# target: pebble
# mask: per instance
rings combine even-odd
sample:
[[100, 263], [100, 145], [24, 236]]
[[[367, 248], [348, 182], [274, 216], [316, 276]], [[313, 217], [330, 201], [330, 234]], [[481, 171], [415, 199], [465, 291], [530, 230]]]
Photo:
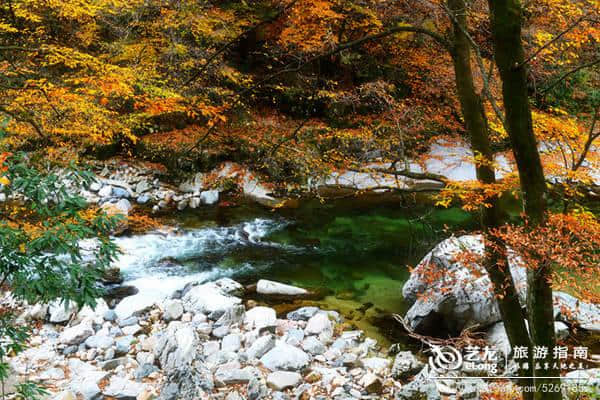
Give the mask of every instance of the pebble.
[[[245, 389], [225, 390], [222, 399], [236, 400], [242, 395], [236, 390], [244, 390], [247, 399], [308, 399], [315, 392], [314, 399], [338, 398], [359, 398], [366, 393], [378, 397], [383, 391], [383, 383], [389, 375], [391, 362], [380, 353], [372, 353], [361, 361], [358, 355], [363, 348], [373, 349], [374, 343], [367, 342], [361, 331], [344, 332], [339, 336], [333, 332], [334, 320], [338, 314], [325, 312], [313, 307], [304, 307], [287, 314], [289, 319], [278, 320], [274, 308], [258, 306], [246, 311], [242, 305], [236, 304], [223, 310], [215, 309], [206, 313], [186, 311], [185, 300], [180, 298], [165, 300], [139, 314], [118, 319], [114, 310], [109, 309], [98, 314], [101, 324], [83, 321], [74, 327], [63, 328], [57, 325], [44, 335], [58, 337], [57, 341], [68, 339], [82, 342], [73, 344], [63, 343], [59, 350], [81, 364], [69, 364], [69, 376], [59, 366], [48, 368], [39, 374], [40, 379], [62, 388], [73, 380], [75, 394], [88, 393], [94, 398], [107, 397], [135, 399], [150, 398], [160, 391], [172, 368], [185, 373], [198, 374], [197, 367], [205, 369], [202, 378], [194, 377], [195, 384], [207, 386], [202, 391], [207, 399], [221, 390], [212, 386], [238, 388], [232, 385], [246, 385]], [[48, 341], [37, 335], [32, 342], [39, 347]], [[103, 390], [99, 389], [101, 377], [110, 377]], [[85, 385], [78, 380], [80, 376], [88, 376]], [[193, 360], [204, 360], [192, 369]]]

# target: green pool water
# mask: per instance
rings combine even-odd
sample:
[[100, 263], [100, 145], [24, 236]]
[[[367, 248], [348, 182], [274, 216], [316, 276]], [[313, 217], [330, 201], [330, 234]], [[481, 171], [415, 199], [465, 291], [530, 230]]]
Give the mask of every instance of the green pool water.
[[[349, 322], [388, 345], [393, 336], [380, 321], [382, 316], [405, 312], [407, 307], [400, 292], [409, 275], [409, 266], [413, 266], [437, 243], [454, 232], [467, 231], [475, 227], [471, 215], [457, 208], [441, 209], [426, 205], [403, 205], [401, 201], [372, 202], [351, 198], [342, 200], [322, 202], [314, 200], [301, 202], [298, 208], [273, 211], [249, 204], [243, 204], [237, 207], [204, 209], [183, 214], [178, 217], [179, 224], [188, 229], [221, 226], [230, 226], [257, 218], [282, 221], [282, 226], [264, 237], [261, 241], [276, 244], [269, 246], [235, 246], [223, 252], [212, 252], [208, 261], [203, 254], [203, 264], [210, 263], [220, 268], [236, 271], [232, 277], [245, 283], [252, 283], [262, 278], [270, 279], [303, 287], [324, 293], [324, 297], [317, 301], [278, 305], [278, 309], [284, 311], [300, 305], [313, 304], [340, 311]], [[199, 260], [188, 260], [192, 265]]]

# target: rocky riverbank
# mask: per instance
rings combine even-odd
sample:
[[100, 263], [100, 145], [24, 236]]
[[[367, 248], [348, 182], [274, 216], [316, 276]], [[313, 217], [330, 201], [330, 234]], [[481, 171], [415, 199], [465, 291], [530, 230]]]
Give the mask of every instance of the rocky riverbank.
[[[304, 307], [280, 316], [272, 308], [250, 304], [242, 304], [243, 287], [232, 279], [224, 278], [214, 282], [190, 286], [158, 304], [116, 312], [100, 299], [94, 311], [88, 307], [78, 311], [74, 306], [56, 304], [26, 308], [19, 318], [23, 321], [37, 322], [30, 348], [10, 361], [13, 371], [12, 384], [26, 380], [39, 381], [53, 393], [49, 397], [63, 400], [79, 398], [90, 399], [110, 398], [123, 399], [210, 399], [363, 398], [392, 398], [401, 387], [402, 380], [420, 371], [424, 365], [410, 352], [399, 353], [394, 359], [372, 339], [345, 323], [337, 312], [310, 307]], [[259, 290], [271, 295], [304, 295], [303, 289], [261, 280], [258, 285]]]
[[[35, 326], [29, 349], [9, 360], [12, 370], [5, 388], [9, 393], [15, 384], [27, 380], [39, 382], [49, 391], [48, 399], [163, 399], [305, 399], [478, 399], [488, 386], [478, 373], [464, 368], [453, 372], [472, 376], [464, 380], [430, 378], [438, 373], [425, 362], [425, 356], [405, 351], [393, 354], [347, 322], [334, 310], [323, 310], [316, 307], [303, 307], [279, 316], [274, 309], [243, 300], [245, 287], [228, 278], [223, 278], [209, 283], [188, 285], [155, 302], [129, 303], [125, 300], [112, 309], [101, 298], [94, 309], [87, 307], [79, 310], [73, 305], [54, 304], [29, 307], [11, 303], [9, 294], [2, 301], [2, 305], [23, 310], [18, 321]], [[269, 281], [259, 281], [253, 290], [267, 296], [306, 296], [304, 289]], [[582, 378], [589, 387], [600, 384], [598, 368], [568, 372], [568, 376]], [[486, 339], [490, 345], [503, 345], [507, 341], [501, 325], [492, 325]], [[432, 253], [439, 262], [445, 258], [441, 249], [450, 249], [452, 242], [440, 244]], [[417, 267], [404, 291], [409, 290], [420, 276]], [[558, 294], [564, 301], [559, 307], [566, 316], [567, 294]], [[566, 325], [561, 328], [567, 336], [575, 325]], [[584, 329], [593, 329], [592, 325], [579, 324]], [[486, 296], [485, 291], [478, 291], [480, 296]]]
[[[491, 381], [482, 380], [478, 372], [467, 368], [452, 372], [470, 377], [462, 380], [438, 378], [428, 362], [429, 353], [393, 352], [357, 329], [350, 317], [345, 321], [339, 309], [305, 307], [278, 312], [279, 300], [305, 298], [312, 294], [301, 288], [265, 280], [244, 287], [233, 280], [193, 276], [167, 284], [168, 273], [143, 286], [144, 293], [123, 298], [99, 299], [96, 309], [57, 304], [29, 306], [14, 303], [8, 295], [1, 300], [0, 307], [20, 310], [19, 323], [27, 323], [34, 327], [29, 349], [10, 360], [12, 370], [6, 388], [9, 392], [16, 383], [28, 380], [39, 382], [50, 391], [48, 399], [282, 399], [374, 399], [378, 398], [413, 399], [478, 399]], [[405, 317], [407, 326], [416, 331], [440, 335], [442, 330], [458, 331], [478, 324], [484, 343], [505, 350], [508, 342], [487, 277], [477, 266], [465, 266], [456, 255], [465, 249], [479, 254], [482, 249], [481, 236], [468, 235], [448, 239], [438, 244], [412, 272], [403, 289], [403, 295], [412, 305]], [[565, 293], [555, 292], [556, 327], [559, 337], [573, 347], [581, 334], [598, 335], [600, 310], [597, 305], [585, 303]], [[121, 269], [143, 257], [148, 265], [160, 264], [161, 258], [179, 254], [182, 249], [178, 244], [190, 242], [198, 246], [202, 237], [153, 233], [152, 240], [141, 242], [139, 237], [120, 237], [120, 245], [134, 245], [143, 250], [115, 263]], [[600, 370], [592, 367], [600, 361], [591, 351], [584, 367], [568, 371], [566, 378], [577, 378], [588, 387], [600, 386]], [[244, 226], [224, 228], [217, 245], [228, 248], [226, 237], [257, 244], [262, 233]], [[524, 265], [515, 254], [509, 258], [514, 278], [523, 296], [526, 289]], [[248, 298], [261, 299], [256, 294], [277, 299], [273, 309]], [[446, 279], [429, 279], [436, 269]]]

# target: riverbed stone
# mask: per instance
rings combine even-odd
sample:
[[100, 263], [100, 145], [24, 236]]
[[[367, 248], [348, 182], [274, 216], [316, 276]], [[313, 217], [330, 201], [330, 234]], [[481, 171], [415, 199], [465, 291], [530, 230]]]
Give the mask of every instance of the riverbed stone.
[[302, 307], [294, 311], [290, 312], [286, 315], [287, 319], [295, 321], [306, 321], [313, 317], [316, 313], [320, 311], [319, 307], [308, 306]]
[[195, 331], [191, 326], [182, 324], [176, 321], [171, 323], [166, 330], [157, 334], [156, 339], [156, 345], [153, 352], [159, 361], [162, 368], [167, 371], [182, 368], [191, 363], [196, 357], [196, 352], [201, 349], [198, 337]]
[[205, 205], [212, 205], [217, 203], [219, 199], [219, 191], [215, 190], [210, 190], [206, 191], [202, 191], [200, 194], [200, 202]]
[[126, 320], [128, 317], [141, 315], [154, 306], [156, 301], [155, 297], [144, 293], [140, 293], [135, 295], [126, 297], [118, 303], [114, 310], [119, 320]]
[[183, 314], [184, 310], [182, 302], [179, 300], [166, 300], [164, 306], [163, 319], [168, 322], [169, 321], [180, 319]]
[[94, 334], [94, 329], [93, 329], [91, 320], [86, 320], [79, 324], [72, 327], [66, 328], [61, 334], [59, 338], [59, 342], [66, 345], [78, 345]]
[[275, 310], [269, 307], [257, 306], [247, 311], [244, 318], [244, 325], [249, 329], [258, 329], [270, 326], [276, 326], [276, 314]]
[[305, 330], [306, 334], [320, 334], [325, 331], [330, 331], [333, 329], [333, 325], [327, 314], [323, 312], [319, 312], [312, 316], [308, 321]]
[[367, 358], [361, 359], [361, 363], [366, 369], [371, 370], [376, 373], [380, 373], [386, 369], [390, 364], [390, 360], [386, 358], [378, 357], [371, 357]]
[[197, 312], [209, 314], [215, 311], [225, 311], [233, 306], [241, 303], [241, 299], [234, 295], [243, 290], [242, 286], [228, 278], [224, 278], [217, 281], [191, 287], [185, 294], [182, 299], [185, 310], [191, 312]]
[[428, 366], [425, 366], [414, 378], [413, 380], [403, 386], [396, 392], [395, 397], [396, 400], [408, 400], [421, 399], [421, 398], [429, 400], [442, 400], [442, 397], [433, 379], [430, 379], [429, 374]]
[[142, 179], [136, 184], [135, 188], [135, 192], [139, 194], [141, 194], [148, 191], [152, 189], [153, 185], [146, 180], [145, 179]]
[[191, 178], [183, 182], [179, 186], [179, 190], [185, 193], [199, 193], [203, 189], [204, 185], [204, 174], [200, 172], [197, 173]]
[[117, 354], [124, 354], [128, 353], [131, 347], [131, 345], [135, 340], [134, 336], [128, 335], [116, 339], [116, 345], [115, 349]]
[[322, 354], [326, 351], [326, 347], [316, 336], [310, 336], [302, 341], [302, 348], [307, 352], [312, 355], [317, 355]]
[[554, 309], [555, 319], [557, 319], [594, 333], [600, 333], [600, 306], [582, 301], [569, 294], [559, 291], [555, 291], [553, 294]]
[[305, 289], [277, 282], [264, 279], [257, 281], [256, 290], [258, 294], [269, 295], [294, 296], [305, 295], [309, 292]]
[[139, 395], [146, 389], [147, 385], [130, 380], [117, 376], [113, 376], [110, 380], [109, 385], [104, 389], [103, 393], [105, 396], [109, 396], [119, 400], [136, 400], [137, 396]]
[[116, 312], [112, 309], [108, 309], [110, 310], [106, 310], [102, 317], [107, 321], [112, 321], [110, 322], [116, 321], [118, 317], [117, 316]]
[[383, 388], [383, 384], [380, 378], [373, 373], [369, 372], [360, 379], [359, 384], [360, 386], [364, 387], [368, 394], [380, 394]]
[[140, 364], [138, 368], [136, 369], [134, 373], [134, 377], [136, 381], [140, 381], [155, 372], [159, 371], [158, 367], [155, 366], [149, 363], [143, 363], [145, 364]]
[[242, 344], [242, 335], [238, 333], [234, 333], [226, 335], [222, 338], [221, 345], [221, 350], [226, 351], [236, 352], [241, 348]]
[[92, 348], [105, 349], [110, 348], [115, 342], [113, 338], [109, 336], [95, 335], [89, 337], [85, 340], [85, 344], [88, 348]]
[[247, 368], [242, 369], [238, 361], [234, 361], [229, 363], [224, 364], [218, 367], [214, 375], [216, 386], [223, 386], [237, 384], [248, 383], [252, 377], [251, 369]]
[[49, 304], [48, 311], [49, 321], [53, 323], [63, 323], [68, 321], [77, 311], [77, 305], [73, 302], [65, 302], [57, 300]]
[[280, 370], [297, 371], [306, 367], [310, 361], [310, 357], [308, 354], [294, 346], [281, 342], [263, 356], [260, 360], [265, 367], [273, 371]]
[[108, 185], [104, 185], [98, 192], [98, 195], [103, 198], [107, 198], [112, 196], [112, 192], [113, 190], [112, 186]]
[[413, 353], [409, 351], [402, 351], [398, 353], [397, 352], [391, 372], [392, 376], [396, 379], [405, 379], [416, 374], [424, 367], [424, 363], [417, 359]]
[[243, 321], [244, 317], [245, 309], [243, 305], [239, 304], [236, 304], [223, 311], [214, 324], [215, 327], [226, 326], [230, 326], [233, 324], [237, 324]]
[[130, 362], [130, 358], [126, 357], [121, 357], [105, 361], [99, 364], [100, 368], [104, 371], [111, 371], [115, 369], [120, 366], [124, 366], [128, 364]]
[[42, 380], [60, 380], [65, 378], [65, 376], [64, 371], [60, 368], [51, 368], [41, 372], [38, 377]]
[[276, 371], [269, 374], [266, 380], [267, 386], [274, 390], [281, 391], [293, 387], [297, 386], [302, 381], [302, 377], [299, 373], [295, 372], [283, 371]]
[[271, 333], [266, 335], [262, 336], [255, 340], [246, 351], [246, 354], [249, 359], [258, 359], [275, 347], [276, 342], [275, 338]]

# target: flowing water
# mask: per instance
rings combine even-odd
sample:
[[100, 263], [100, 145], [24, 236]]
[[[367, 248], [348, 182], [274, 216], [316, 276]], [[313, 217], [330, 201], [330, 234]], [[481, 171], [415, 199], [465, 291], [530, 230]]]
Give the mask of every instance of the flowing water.
[[312, 289], [324, 294], [321, 300], [277, 305], [276, 309], [282, 311], [305, 304], [315, 304], [342, 312], [353, 324], [384, 342], [391, 336], [377, 320], [385, 314], [405, 312], [406, 307], [401, 294], [401, 289], [409, 274], [408, 266], [415, 265], [430, 248], [453, 231], [468, 230], [474, 226], [468, 214], [458, 209], [437, 209], [430, 207], [403, 207], [399, 201], [380, 203], [347, 199], [322, 204], [316, 201], [305, 201], [296, 209], [271, 211], [249, 204], [229, 208], [213, 207], [179, 214], [173, 222], [178, 228], [168, 232], [151, 233], [117, 239], [123, 253], [118, 263], [128, 283], [156, 298], [167, 295], [191, 281], [207, 281], [227, 276], [244, 283], [254, 283], [261, 277]]

